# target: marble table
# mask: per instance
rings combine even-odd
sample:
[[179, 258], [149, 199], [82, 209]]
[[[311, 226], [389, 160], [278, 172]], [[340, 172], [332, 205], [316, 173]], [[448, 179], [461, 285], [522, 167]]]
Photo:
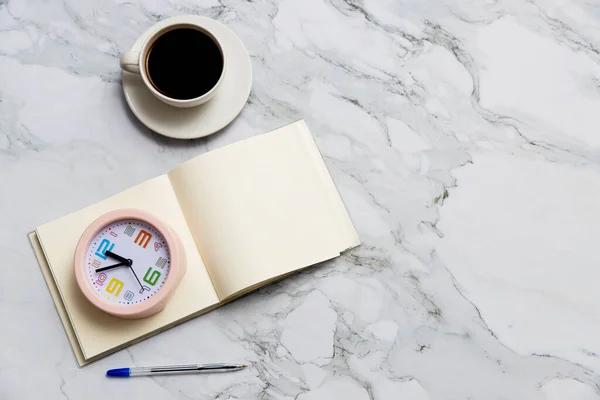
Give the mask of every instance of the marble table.
[[[596, 0], [280, 0], [128, 0], [0, 0], [0, 399], [407, 399], [600, 399], [600, 251], [600, 45], [600, 8]], [[78, 368], [25, 234], [35, 227], [167, 171], [191, 157], [306, 117], [364, 244], [336, 260], [308, 270], [85, 367]], [[153, 133], [137, 121], [123, 100], [118, 58], [144, 29], [163, 18], [186, 13], [205, 15], [222, 21], [241, 37], [253, 59], [254, 85], [245, 109], [229, 127], [206, 139], [178, 142]], [[251, 368], [235, 374], [108, 380], [103, 372], [110, 367], [209, 361], [245, 361]]]

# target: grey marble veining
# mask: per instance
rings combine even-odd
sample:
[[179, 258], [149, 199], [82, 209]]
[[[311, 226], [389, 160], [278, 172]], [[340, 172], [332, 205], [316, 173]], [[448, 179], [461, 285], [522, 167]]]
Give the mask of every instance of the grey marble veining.
[[[600, 399], [600, 305], [597, 239], [600, 235], [600, 6], [593, 0], [467, 0], [365, 0], [203, 1], [0, 0], [0, 321], [0, 399], [100, 399], [111, 398], [204, 399], [562, 399]], [[164, 172], [195, 155], [277, 127], [300, 118], [307, 119], [364, 244], [336, 260], [319, 265], [81, 369], [77, 366], [25, 235], [33, 228]], [[142, 31], [162, 18], [188, 13], [214, 17], [238, 33], [252, 57], [254, 80], [251, 96], [241, 115], [225, 130], [205, 139], [182, 142], [151, 133], [130, 114], [122, 95], [118, 58]], [[244, 360], [252, 367], [236, 374], [108, 381], [103, 375], [106, 369], [118, 366]]]

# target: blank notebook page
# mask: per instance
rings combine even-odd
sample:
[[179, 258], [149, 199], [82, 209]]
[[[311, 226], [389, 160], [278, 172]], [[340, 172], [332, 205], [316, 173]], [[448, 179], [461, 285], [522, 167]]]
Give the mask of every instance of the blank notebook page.
[[220, 300], [259, 283], [337, 256], [343, 251], [360, 243], [358, 237], [305, 121], [299, 121], [276, 130], [208, 153], [183, 164], [168, 174], [204, 261], [211, 276]]
[[[91, 206], [41, 226], [36, 230], [53, 278], [85, 359], [92, 358], [142, 336], [164, 327], [203, 309], [211, 307], [218, 303], [218, 298], [187, 225], [167, 177], [163, 175], [143, 183]], [[168, 223], [180, 237], [184, 245], [188, 267], [185, 275], [164, 311], [153, 316], [138, 320], [127, 320], [107, 314], [95, 307], [84, 297], [76, 283], [73, 268], [73, 255], [78, 241], [86, 227], [100, 215], [118, 208], [137, 208], [150, 212]]]

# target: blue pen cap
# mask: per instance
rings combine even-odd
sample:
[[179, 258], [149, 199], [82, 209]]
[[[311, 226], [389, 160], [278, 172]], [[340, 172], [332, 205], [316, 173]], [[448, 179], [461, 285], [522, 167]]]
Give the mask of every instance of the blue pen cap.
[[116, 369], [111, 369], [106, 372], [107, 377], [108, 376], [117, 377], [129, 377], [130, 375], [130, 368], [120, 368]]

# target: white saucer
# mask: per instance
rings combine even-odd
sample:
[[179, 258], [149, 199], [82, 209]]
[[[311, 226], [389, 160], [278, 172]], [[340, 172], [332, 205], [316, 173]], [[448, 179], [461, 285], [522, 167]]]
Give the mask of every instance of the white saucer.
[[224, 25], [214, 20], [199, 16], [186, 16], [169, 18], [158, 23], [147, 30], [139, 37], [131, 49], [139, 51], [145, 39], [168, 24], [176, 22], [180, 19], [189, 22], [190, 18], [196, 19], [199, 24], [208, 28], [218, 39], [222, 45], [227, 65], [224, 79], [213, 98], [204, 104], [191, 108], [178, 108], [167, 105], [152, 95], [143, 82], [139, 75], [123, 72], [123, 88], [126, 100], [132, 111], [141, 122], [153, 131], [169, 137], [183, 139], [191, 139], [203, 137], [216, 132], [228, 125], [240, 113], [248, 98], [252, 82], [252, 70], [249, 56], [240, 38], [231, 30]]

